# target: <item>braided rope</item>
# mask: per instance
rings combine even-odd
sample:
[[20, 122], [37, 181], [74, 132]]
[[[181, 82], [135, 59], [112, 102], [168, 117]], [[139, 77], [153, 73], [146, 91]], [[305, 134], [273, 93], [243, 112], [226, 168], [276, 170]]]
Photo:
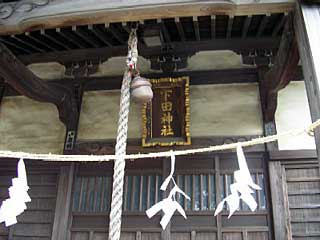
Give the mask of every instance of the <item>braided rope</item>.
[[124, 75], [122, 83], [121, 92], [120, 107], [118, 125], [117, 140], [115, 148], [115, 153], [116, 157], [114, 165], [113, 184], [112, 198], [111, 205], [110, 217], [109, 230], [109, 240], [119, 240], [121, 231], [121, 220], [122, 210], [123, 190], [124, 176], [125, 166], [125, 159], [123, 156], [127, 155], [126, 154], [127, 137], [128, 125], [128, 121], [130, 102], [130, 86], [132, 75], [131, 70], [135, 68], [137, 59], [137, 43], [136, 30], [134, 29], [131, 33], [129, 37], [128, 44], [128, 49], [127, 66]]

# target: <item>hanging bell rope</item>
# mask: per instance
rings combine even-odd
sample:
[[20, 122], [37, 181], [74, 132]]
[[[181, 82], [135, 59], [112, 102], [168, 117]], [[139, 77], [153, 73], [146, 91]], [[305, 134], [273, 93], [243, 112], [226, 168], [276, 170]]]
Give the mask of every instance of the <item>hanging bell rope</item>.
[[123, 198], [123, 186], [124, 180], [125, 160], [127, 140], [128, 123], [128, 119], [130, 103], [130, 87], [132, 76], [133, 71], [136, 69], [136, 65], [138, 56], [137, 45], [137, 36], [136, 29], [132, 29], [129, 37], [128, 44], [128, 52], [126, 64], [127, 64], [124, 74], [122, 84], [121, 90], [120, 107], [118, 124], [117, 139], [115, 149], [115, 155], [116, 157], [114, 165], [113, 186], [111, 206], [109, 226], [109, 240], [119, 240], [121, 231], [121, 221]]

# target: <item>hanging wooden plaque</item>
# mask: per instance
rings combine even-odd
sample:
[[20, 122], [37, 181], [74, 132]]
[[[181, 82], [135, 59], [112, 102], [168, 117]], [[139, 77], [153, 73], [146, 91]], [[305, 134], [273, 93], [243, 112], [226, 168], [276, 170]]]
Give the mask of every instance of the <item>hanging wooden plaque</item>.
[[150, 79], [154, 96], [151, 102], [144, 105], [143, 110], [143, 128], [142, 145], [143, 147], [158, 146], [189, 145], [191, 144], [190, 129], [190, 116], [189, 93], [189, 77], [179, 77], [177, 78], [170, 78]]

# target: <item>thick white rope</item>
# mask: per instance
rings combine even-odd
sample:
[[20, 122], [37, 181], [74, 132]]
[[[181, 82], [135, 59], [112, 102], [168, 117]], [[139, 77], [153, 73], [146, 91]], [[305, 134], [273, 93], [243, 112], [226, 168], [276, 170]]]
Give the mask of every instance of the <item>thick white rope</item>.
[[113, 186], [111, 206], [109, 228], [109, 240], [119, 240], [121, 231], [121, 217], [122, 213], [123, 191], [124, 178], [125, 164], [125, 159], [123, 156], [127, 155], [126, 154], [127, 137], [128, 125], [128, 121], [130, 102], [130, 87], [132, 75], [131, 69], [132, 70], [135, 68], [137, 59], [137, 40], [136, 31], [137, 30], [133, 29], [129, 37], [128, 44], [128, 50], [127, 65], [124, 75], [122, 83], [121, 92], [120, 107], [118, 125], [117, 139], [115, 149], [115, 154], [116, 158], [114, 163]]
[[[316, 128], [320, 126], [320, 118], [306, 128], [294, 129], [278, 134], [265, 137], [261, 137], [239, 143], [234, 143], [211, 146], [203, 148], [199, 148], [173, 151], [174, 156], [200, 153], [209, 152], [221, 151], [226, 150], [236, 149], [239, 144], [243, 147], [248, 147], [261, 144], [273, 142], [278, 140], [282, 138], [291, 136], [293, 137], [308, 133], [310, 136]], [[116, 155], [73, 155], [47, 154], [31, 153], [0, 150], [0, 158], [18, 158], [37, 160], [45, 161], [64, 162], [100, 162], [111, 161], [120, 157]], [[171, 151], [164, 151], [160, 152], [156, 152], [143, 154], [136, 154], [122, 155], [121, 158], [133, 160], [135, 159], [150, 158], [169, 157], [173, 154]]]

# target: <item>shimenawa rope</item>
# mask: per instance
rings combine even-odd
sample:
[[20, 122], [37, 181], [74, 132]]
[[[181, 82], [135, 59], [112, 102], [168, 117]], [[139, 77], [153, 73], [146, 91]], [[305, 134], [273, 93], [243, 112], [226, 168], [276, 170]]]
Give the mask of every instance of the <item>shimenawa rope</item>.
[[[119, 158], [119, 156], [113, 155], [72, 155], [46, 154], [37, 154], [35, 153], [17, 152], [0, 150], [0, 158], [14, 158], [21, 159], [19, 158], [27, 159], [47, 161], [68, 162], [98, 162], [111, 161]], [[312, 135], [313, 131], [320, 126], [320, 119], [319, 119], [313, 123], [306, 128], [295, 129], [287, 131], [283, 133], [278, 134], [265, 137], [261, 137], [253, 139], [248, 141], [244, 141], [239, 144], [243, 147], [247, 147], [276, 141], [281, 138], [291, 136], [296, 136], [306, 134]], [[220, 151], [227, 150], [235, 149], [239, 143], [229, 143], [231, 144], [226, 144], [193, 149], [181, 150], [173, 151], [173, 154], [177, 156], [180, 155], [185, 155], [199, 153]], [[148, 158], [169, 157], [172, 155], [172, 151], [163, 151], [161, 152], [150, 153], [144, 154], [134, 154], [124, 155], [120, 157], [133, 160], [136, 159]]]

